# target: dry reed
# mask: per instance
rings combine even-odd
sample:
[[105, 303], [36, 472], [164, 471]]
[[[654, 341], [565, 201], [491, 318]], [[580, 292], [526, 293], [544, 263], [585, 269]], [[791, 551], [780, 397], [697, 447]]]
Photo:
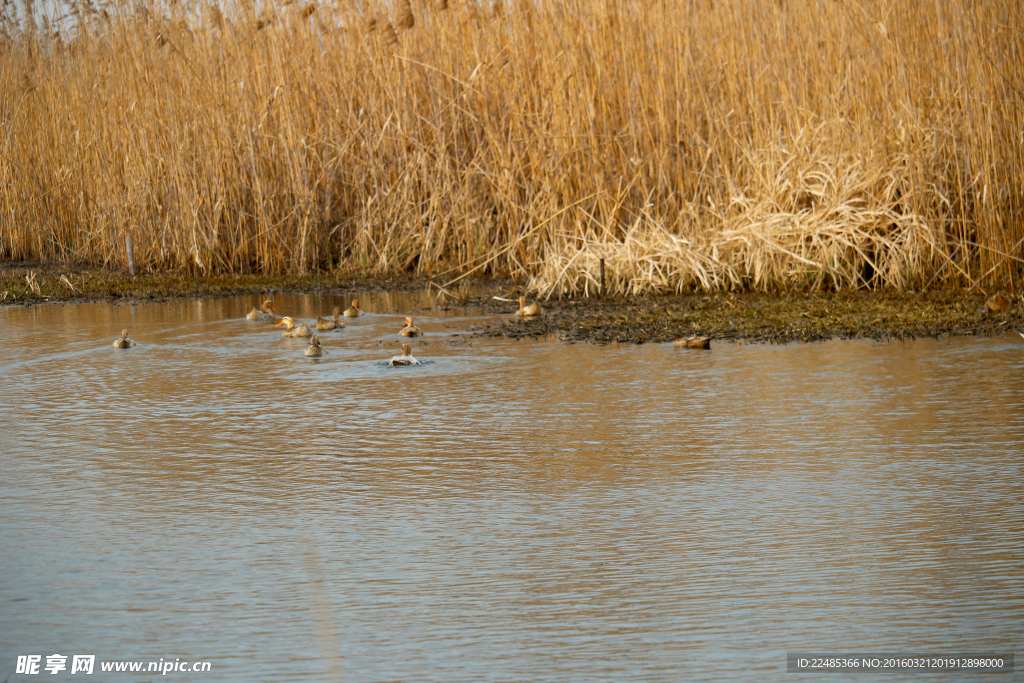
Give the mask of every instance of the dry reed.
[[0, 257], [126, 266], [125, 236], [132, 238], [136, 268], [202, 273], [274, 273], [334, 269], [370, 275], [408, 271], [450, 280], [467, 273], [524, 275], [541, 294], [592, 293], [604, 258], [612, 292], [639, 292], [688, 288], [913, 287], [931, 281], [971, 285], [1018, 284], [1024, 259], [1024, 16], [1012, 1], [986, 0], [922, 4], [804, 0], [758, 4], [743, 0], [637, 3], [620, 0], [491, 1], [307, 4], [240, 0], [191, 12], [181, 3], [77, 1], [49, 17], [38, 3], [0, 11]]

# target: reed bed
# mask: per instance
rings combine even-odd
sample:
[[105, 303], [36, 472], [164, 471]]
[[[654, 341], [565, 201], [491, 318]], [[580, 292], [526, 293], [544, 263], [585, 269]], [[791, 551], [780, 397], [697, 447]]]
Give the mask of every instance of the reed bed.
[[413, 274], [450, 281], [472, 274], [517, 276], [541, 294], [595, 293], [603, 259], [610, 293], [686, 290], [960, 286], [1017, 286], [1024, 257], [1024, 18], [1016, 2], [993, 0], [916, 3], [834, 0], [534, 1], [408, 0], [380, 3], [239, 0], [235, 4], [77, 0], [54, 13], [4, 0], [0, 26], [0, 258], [128, 267], [144, 272]]

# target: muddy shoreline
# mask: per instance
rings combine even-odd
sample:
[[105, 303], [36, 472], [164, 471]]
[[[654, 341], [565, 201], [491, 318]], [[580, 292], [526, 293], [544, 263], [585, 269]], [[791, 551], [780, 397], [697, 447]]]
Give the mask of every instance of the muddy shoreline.
[[62, 269], [56, 266], [0, 262], [0, 305], [32, 305], [55, 302], [78, 303], [103, 300], [126, 303], [140, 303], [175, 299], [289, 292], [345, 295], [363, 292], [433, 290], [439, 309], [475, 309], [508, 317], [472, 330], [480, 336], [517, 338], [554, 337], [568, 342], [619, 343], [665, 342], [677, 335], [704, 335], [716, 340], [741, 340], [766, 343], [808, 342], [839, 338], [902, 339], [951, 335], [994, 335], [1024, 327], [1024, 302], [1019, 294], [1005, 291], [1012, 303], [1008, 311], [992, 312], [984, 306], [990, 292], [943, 290], [925, 292], [861, 291], [833, 293], [810, 292], [777, 294], [743, 293], [703, 293], [604, 298], [556, 299], [542, 302], [545, 312], [539, 319], [521, 320], [512, 315], [519, 306], [512, 301], [519, 293], [521, 282], [492, 280], [475, 281], [444, 291], [435, 283], [422, 279], [343, 277], [334, 274], [190, 277], [177, 274], [142, 274], [134, 277], [115, 271]]
[[290, 292], [314, 293], [319, 292], [345, 294], [357, 291], [409, 291], [429, 286], [424, 280], [409, 278], [378, 278], [344, 277], [332, 273], [265, 275], [228, 275], [192, 276], [176, 273], [157, 274], [148, 273], [131, 276], [125, 272], [94, 269], [70, 269], [42, 264], [18, 264], [0, 261], [0, 305], [30, 305], [55, 302], [83, 303], [102, 300], [129, 303], [203, 297], [213, 297]]
[[490, 336], [524, 337], [553, 335], [565, 341], [607, 343], [671, 342], [675, 335], [701, 335], [717, 340], [741, 340], [766, 343], [809, 342], [840, 338], [907, 339], [956, 335], [993, 335], [1015, 330], [1024, 324], [1024, 310], [1018, 298], [1008, 311], [996, 313], [985, 309], [986, 296], [977, 292], [941, 291], [922, 294], [907, 292], [856, 292], [831, 294], [809, 293], [776, 295], [754, 294], [705, 294], [647, 297], [630, 300], [566, 300], [549, 303], [542, 318], [534, 320], [509, 320], [480, 329], [480, 333]]

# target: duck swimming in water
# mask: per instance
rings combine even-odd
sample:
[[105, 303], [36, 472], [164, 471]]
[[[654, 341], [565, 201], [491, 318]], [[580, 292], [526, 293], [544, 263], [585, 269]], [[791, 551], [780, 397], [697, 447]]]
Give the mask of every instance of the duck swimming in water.
[[318, 316], [318, 318], [315, 326], [317, 330], [330, 330], [344, 327], [344, 323], [339, 319], [340, 307], [335, 307], [333, 313], [333, 320], [328, 319]]
[[302, 323], [299, 327], [296, 327], [292, 318], [286, 316], [274, 327], [279, 327], [282, 325], [286, 325], [286, 329], [282, 332], [282, 337], [309, 337], [312, 335], [312, 331], [306, 323]]
[[347, 317], [357, 317], [363, 315], [363, 311], [359, 310], [359, 304], [358, 300], [354, 300], [349, 308], [344, 311], [343, 315]]
[[710, 349], [710, 345], [711, 339], [708, 337], [700, 337], [696, 336], [686, 337], [677, 334], [673, 342], [673, 346], [677, 347], [697, 349]]
[[414, 325], [411, 317], [405, 317], [405, 325], [399, 332], [400, 336], [413, 337], [419, 336], [422, 334], [422, 330]]
[[127, 329], [123, 329], [121, 333], [121, 337], [115, 340], [112, 345], [114, 348], [118, 348], [122, 349], [129, 348], [137, 343], [127, 337], [128, 333]]
[[412, 356], [410, 346], [407, 344], [402, 344], [402, 355], [392, 357], [389, 363], [390, 366], [407, 366], [420, 364], [419, 361]]
[[527, 306], [525, 297], [520, 297], [519, 302], [520, 308], [515, 315], [525, 317], [530, 317], [539, 316], [542, 314], [542, 310], [537, 301]]
[[276, 311], [271, 300], [269, 298], [263, 302], [261, 309], [254, 308], [247, 314], [246, 319], [254, 321], [271, 320], [275, 318]]
[[322, 356], [325, 352], [324, 348], [320, 345], [319, 338], [316, 334], [311, 337], [310, 343], [304, 352], [304, 356], [313, 356], [315, 357]]

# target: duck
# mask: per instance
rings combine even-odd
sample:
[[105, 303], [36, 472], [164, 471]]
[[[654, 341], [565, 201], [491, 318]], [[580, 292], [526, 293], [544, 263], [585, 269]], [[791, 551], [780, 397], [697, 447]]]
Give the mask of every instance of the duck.
[[681, 335], [676, 335], [672, 345], [676, 347], [698, 349], [710, 349], [710, 345], [711, 339], [708, 337], [701, 337], [697, 336], [685, 337]]
[[274, 308], [272, 300], [266, 299], [259, 310], [255, 307], [246, 315], [246, 319], [254, 321], [271, 320], [276, 317], [276, 309]]
[[359, 310], [359, 304], [358, 300], [354, 300], [349, 308], [344, 311], [343, 315], [347, 317], [357, 317], [363, 315], [363, 311]]
[[304, 356], [316, 356], [314, 357], [322, 356], [325, 352], [324, 348], [320, 344], [318, 335], [312, 335], [310, 342], [304, 352]]
[[1006, 312], [1011, 306], [1011, 300], [999, 292], [987, 300], [985, 306], [989, 311], [998, 312]]
[[411, 337], [421, 336], [422, 330], [414, 325], [411, 317], [405, 317], [405, 325], [399, 332], [400, 336]]
[[389, 363], [389, 366], [407, 366], [420, 364], [420, 362], [412, 356], [410, 346], [407, 344], [402, 344], [402, 355], [392, 357]]
[[540, 316], [542, 314], [542, 310], [537, 301], [527, 306], [525, 297], [520, 297], [519, 300], [520, 308], [516, 313], [517, 316], [528, 317]]
[[274, 327], [279, 327], [282, 325], [287, 325], [286, 329], [282, 332], [282, 337], [310, 337], [312, 334], [311, 330], [307, 324], [303, 323], [298, 327], [296, 327], [292, 318], [286, 316]]
[[335, 307], [333, 311], [333, 320], [318, 316], [317, 321], [315, 326], [317, 330], [327, 330], [338, 329], [344, 327], [344, 323], [339, 319], [340, 307]]
[[125, 349], [130, 347], [136, 344], [136, 342], [128, 338], [128, 333], [127, 329], [123, 329], [121, 333], [121, 337], [115, 340], [112, 345], [114, 348]]

